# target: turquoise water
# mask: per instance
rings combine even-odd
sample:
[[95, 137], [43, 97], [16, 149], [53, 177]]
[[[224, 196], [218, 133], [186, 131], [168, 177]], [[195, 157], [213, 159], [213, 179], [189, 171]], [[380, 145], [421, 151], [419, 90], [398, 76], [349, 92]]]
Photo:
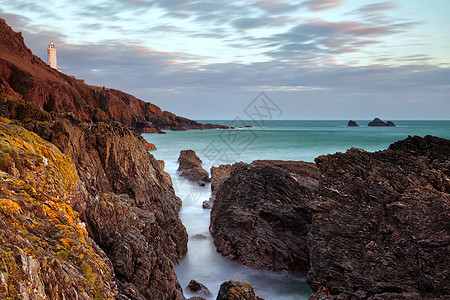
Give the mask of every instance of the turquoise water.
[[[304, 275], [292, 276], [253, 271], [239, 265], [217, 254], [208, 230], [209, 224], [209, 211], [201, 208], [201, 203], [209, 198], [210, 186], [200, 187], [179, 177], [176, 171], [178, 167], [177, 159], [181, 150], [193, 149], [203, 161], [203, 167], [208, 171], [211, 166], [239, 161], [250, 162], [257, 159], [271, 159], [312, 161], [319, 155], [345, 151], [352, 147], [362, 148], [368, 151], [375, 151], [385, 149], [392, 143], [405, 138], [409, 135], [433, 135], [450, 139], [450, 121], [393, 121], [398, 127], [367, 127], [369, 120], [355, 121], [362, 127], [346, 127], [348, 121], [267, 121], [260, 123], [249, 121], [236, 120], [234, 121], [199, 121], [205, 123], [212, 123], [229, 125], [237, 127], [254, 126], [250, 128], [238, 128], [234, 130], [190, 130], [186, 132], [168, 131], [166, 135], [154, 134], [143, 134], [144, 138], [157, 146], [158, 150], [152, 152], [155, 157], [166, 162], [165, 170], [171, 175], [176, 193], [183, 201], [183, 207], [180, 213], [180, 217], [189, 234], [188, 253], [176, 268], [177, 276], [184, 289], [192, 278], [205, 284], [216, 297], [221, 282], [232, 279], [249, 281], [261, 297], [268, 299], [290, 300], [299, 299], [308, 299], [311, 291], [305, 281]], [[207, 239], [197, 239], [191, 238], [198, 233], [204, 235]]]

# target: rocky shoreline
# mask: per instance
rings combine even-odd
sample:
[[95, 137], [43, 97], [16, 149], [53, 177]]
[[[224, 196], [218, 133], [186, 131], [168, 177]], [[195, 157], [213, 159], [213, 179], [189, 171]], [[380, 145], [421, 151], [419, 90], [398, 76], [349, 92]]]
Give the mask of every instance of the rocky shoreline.
[[355, 147], [345, 152], [316, 157], [316, 165], [297, 162], [256, 161], [251, 164], [238, 163], [233, 165], [228, 178], [219, 186], [211, 213], [211, 232], [218, 251], [228, 257], [254, 269], [293, 273], [301, 271], [308, 272], [308, 283], [314, 292], [310, 299], [426, 299], [449, 298], [450, 290], [445, 283], [450, 275], [447, 261], [449, 256], [450, 200], [450, 140], [427, 136], [411, 137], [393, 144], [387, 150], [371, 153]]

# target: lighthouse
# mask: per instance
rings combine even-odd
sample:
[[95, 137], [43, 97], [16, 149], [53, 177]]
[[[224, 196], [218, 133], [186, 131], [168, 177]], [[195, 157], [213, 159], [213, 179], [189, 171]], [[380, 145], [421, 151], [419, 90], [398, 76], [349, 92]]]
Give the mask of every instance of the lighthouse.
[[48, 64], [50, 67], [59, 71], [57, 68], [57, 64], [56, 49], [54, 44], [52, 40], [48, 47]]

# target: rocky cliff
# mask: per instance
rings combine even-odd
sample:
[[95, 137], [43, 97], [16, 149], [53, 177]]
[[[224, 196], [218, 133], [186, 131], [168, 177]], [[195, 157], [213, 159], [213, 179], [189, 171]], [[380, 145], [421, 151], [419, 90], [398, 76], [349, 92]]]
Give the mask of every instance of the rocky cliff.
[[307, 244], [307, 234], [311, 217], [309, 205], [316, 193], [318, 176], [315, 164], [300, 162], [266, 161], [256, 161], [251, 164], [238, 163], [233, 165], [230, 176], [219, 186], [211, 213], [211, 221], [210, 230], [213, 236], [217, 251], [230, 258], [252, 268], [275, 271], [294, 272], [306, 272], [309, 268], [309, 252]]
[[76, 212], [69, 205], [71, 201], [78, 201], [80, 196], [78, 192], [82, 186], [71, 158], [63, 154], [53, 145], [34, 134], [16, 125], [12, 125], [8, 119], [0, 118], [0, 254], [2, 262], [0, 266], [0, 299], [110, 299], [117, 293], [112, 265], [102, 250], [93, 242]]
[[0, 18], [0, 93], [20, 97], [27, 101], [32, 103], [48, 112], [52, 111], [71, 112], [81, 120], [86, 122], [109, 121], [117, 121], [127, 127], [139, 132], [157, 132], [163, 129], [182, 130], [193, 129], [228, 128], [225, 126], [199, 123], [162, 110], [156, 105], [140, 100], [133, 96], [118, 90], [90, 86], [72, 77], [51, 68], [28, 49], [25, 44], [22, 35], [13, 31], [4, 20]]
[[353, 148], [345, 153], [323, 156], [316, 159], [321, 175], [319, 189], [319, 196], [313, 207], [312, 222], [309, 234], [311, 269], [307, 279], [315, 293], [311, 299], [406, 299], [445, 299], [450, 297], [448, 259], [450, 255], [450, 241], [449, 237], [450, 223], [450, 180], [448, 175], [450, 141], [432, 137], [414, 137], [392, 144], [388, 150], [372, 153]]
[[80, 215], [80, 219], [86, 223], [87, 231], [100, 248], [106, 253], [113, 267], [119, 290], [119, 297], [134, 299], [183, 299], [182, 290], [177, 280], [173, 267], [187, 250], [187, 235], [184, 227], [178, 217], [181, 201], [174, 193], [169, 177], [163, 171], [160, 164], [145, 148], [140, 136], [119, 124], [108, 124], [104, 123], [88, 124], [69, 114], [47, 113], [22, 100], [5, 97], [0, 99], [1, 113], [5, 116], [14, 119], [16, 123], [36, 132], [54, 144], [73, 161], [79, 181], [77, 196], [71, 199], [69, 203]]

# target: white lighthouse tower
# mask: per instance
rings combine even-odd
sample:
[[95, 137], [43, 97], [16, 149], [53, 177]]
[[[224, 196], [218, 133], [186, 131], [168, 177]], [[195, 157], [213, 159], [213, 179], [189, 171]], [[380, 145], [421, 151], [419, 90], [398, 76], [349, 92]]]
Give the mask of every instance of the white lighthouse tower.
[[56, 49], [53, 42], [52, 40], [48, 47], [48, 65], [52, 68], [57, 70], [59, 71], [61, 71], [57, 69], [57, 62]]

